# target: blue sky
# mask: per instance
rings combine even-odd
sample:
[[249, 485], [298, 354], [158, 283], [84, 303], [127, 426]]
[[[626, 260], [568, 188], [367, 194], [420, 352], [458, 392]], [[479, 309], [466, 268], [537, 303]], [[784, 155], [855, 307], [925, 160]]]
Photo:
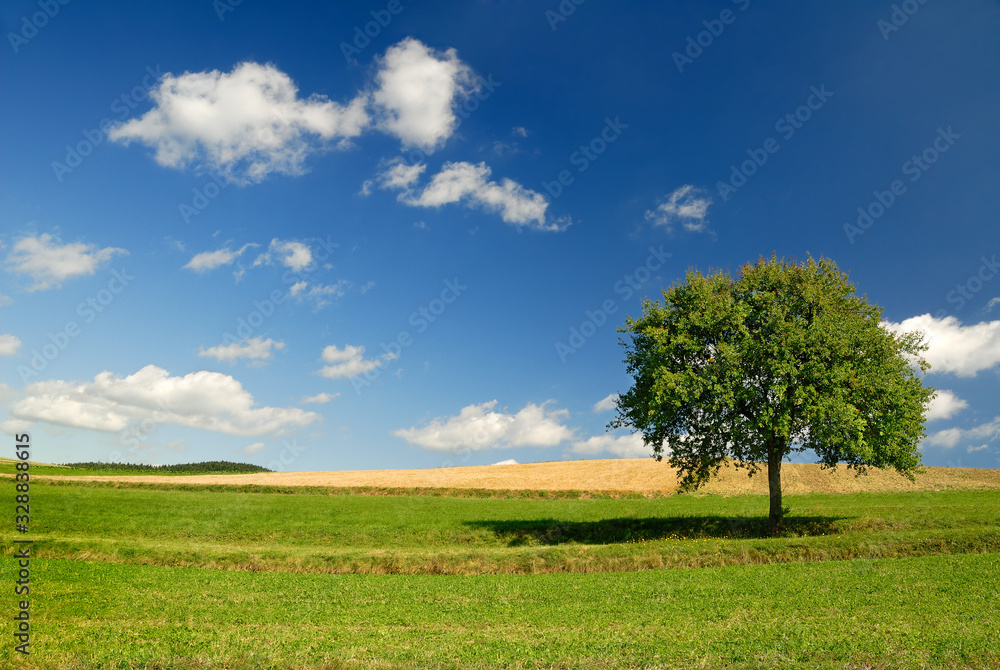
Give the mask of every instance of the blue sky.
[[225, 459], [289, 470], [374, 469], [648, 455], [637, 436], [606, 432], [613, 395], [629, 388], [616, 328], [690, 268], [731, 270], [762, 255], [830, 256], [884, 312], [887, 328], [923, 329], [930, 339], [928, 383], [941, 390], [929, 413], [924, 463], [997, 468], [1000, 443], [1000, 227], [1000, 85], [1000, 5], [996, 2], [802, 3], [776, 8], [751, 0], [706, 3], [492, 2], [279, 3], [258, 1], [141, 3], [5, 2], [1, 10], [5, 86], [0, 239], [0, 426], [7, 434], [31, 429], [37, 460], [169, 463]]

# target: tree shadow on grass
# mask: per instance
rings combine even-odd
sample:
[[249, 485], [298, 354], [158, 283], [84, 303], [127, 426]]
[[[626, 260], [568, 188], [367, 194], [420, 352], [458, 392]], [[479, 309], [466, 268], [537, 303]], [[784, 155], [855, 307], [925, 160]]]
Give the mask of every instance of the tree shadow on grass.
[[[775, 537], [768, 532], [768, 517], [695, 516], [663, 518], [622, 518], [583, 522], [564, 521], [553, 519], [523, 520], [487, 520], [466, 522], [467, 526], [492, 530], [500, 540], [509, 546], [541, 545], [555, 545], [568, 543], [591, 544], [613, 544], [630, 542], [673, 539], [747, 539]], [[789, 515], [784, 518], [779, 537], [807, 536], [837, 533], [836, 521], [839, 517]]]

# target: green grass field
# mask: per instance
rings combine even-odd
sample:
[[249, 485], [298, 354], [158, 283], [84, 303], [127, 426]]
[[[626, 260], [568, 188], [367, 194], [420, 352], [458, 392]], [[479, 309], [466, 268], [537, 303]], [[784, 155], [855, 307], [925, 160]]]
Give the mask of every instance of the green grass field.
[[[521, 668], [758, 667], [849, 668], [1000, 668], [1000, 511], [1000, 491], [786, 496], [791, 512], [784, 537], [765, 537], [766, 496], [680, 496], [640, 498], [510, 496], [360, 495], [320, 490], [243, 490], [219, 487], [34, 482], [32, 488], [33, 655], [24, 662], [8, 634], [0, 651], [0, 667], [59, 668], [418, 668]], [[4, 580], [13, 585], [13, 533], [4, 529]], [[5, 613], [17, 611], [11, 587], [1, 597]]]

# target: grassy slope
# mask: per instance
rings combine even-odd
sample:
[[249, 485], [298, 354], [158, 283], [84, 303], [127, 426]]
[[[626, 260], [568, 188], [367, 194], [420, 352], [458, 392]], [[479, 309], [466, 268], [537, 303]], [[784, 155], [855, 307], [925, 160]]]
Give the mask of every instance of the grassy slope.
[[[406, 573], [583, 572], [852, 558], [1000, 551], [1000, 491], [788, 496], [790, 537], [764, 538], [766, 497], [677, 496], [649, 499], [538, 500], [409, 496], [367, 496], [167, 490], [33, 483], [31, 536], [39, 540], [36, 555], [52, 558], [88, 558], [146, 564], [308, 572]], [[2, 529], [0, 537], [13, 539], [12, 529]]]
[[[161, 669], [350, 667], [579, 668], [685, 667], [768, 668], [995, 668], [1000, 661], [1000, 642], [996, 636], [996, 594], [1000, 586], [1000, 561], [995, 554], [866, 561], [832, 562], [589, 575], [486, 575], [462, 577], [256, 573], [38, 560], [33, 563], [35, 634], [31, 659], [17, 659], [18, 668], [147, 668]], [[0, 646], [0, 666], [14, 667], [10, 641]], [[0, 607], [13, 612], [13, 596], [3, 588]]]

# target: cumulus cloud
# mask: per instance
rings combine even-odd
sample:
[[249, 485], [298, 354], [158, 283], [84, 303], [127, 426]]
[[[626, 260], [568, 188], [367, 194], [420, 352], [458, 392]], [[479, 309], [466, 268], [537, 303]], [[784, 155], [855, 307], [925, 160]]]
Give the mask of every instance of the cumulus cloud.
[[91, 383], [54, 380], [32, 383], [25, 387], [23, 397], [11, 404], [10, 413], [14, 418], [115, 433], [149, 418], [159, 424], [172, 424], [243, 436], [278, 435], [291, 430], [307, 426], [320, 419], [320, 415], [297, 408], [258, 407], [250, 393], [232, 376], [202, 370], [182, 376], [172, 376], [165, 370], [150, 364], [132, 375], [121, 377], [107, 371], [98, 374]]
[[340, 396], [340, 393], [329, 394], [329, 393], [323, 392], [313, 396], [302, 397], [301, 402], [305, 403], [320, 404], [325, 404]]
[[607, 396], [593, 405], [593, 412], [602, 412], [614, 410], [619, 396], [617, 393], [612, 393]]
[[607, 434], [590, 437], [586, 440], [574, 442], [570, 448], [572, 452], [585, 455], [596, 455], [606, 453], [622, 458], [636, 458], [652, 456], [652, 448], [644, 444], [641, 434], [636, 433], [619, 436]]
[[568, 410], [549, 410], [545, 404], [539, 405], [529, 403], [519, 412], [512, 414], [506, 411], [494, 411], [498, 401], [494, 400], [486, 403], [464, 407], [457, 416], [435, 418], [425, 426], [396, 430], [392, 434], [409, 442], [431, 450], [448, 451], [464, 448], [474, 451], [497, 448], [554, 446], [573, 438], [573, 432], [562, 423], [568, 416]]
[[317, 94], [303, 99], [291, 78], [274, 66], [244, 61], [227, 74], [217, 70], [177, 75], [167, 73], [149, 93], [156, 106], [142, 116], [117, 125], [109, 132], [109, 139], [127, 144], [137, 141], [154, 149], [156, 162], [167, 167], [219, 171], [236, 184], [258, 183], [272, 173], [293, 175], [302, 174], [309, 154], [334, 142], [357, 137], [370, 122], [365, 95], [360, 94], [343, 106]]
[[499, 214], [505, 222], [519, 227], [523, 226], [542, 231], [562, 231], [569, 225], [566, 221], [546, 221], [546, 213], [549, 203], [543, 195], [507, 178], [498, 182], [490, 180], [491, 170], [485, 163], [447, 162], [422, 190], [413, 188], [424, 169], [424, 165], [406, 166], [397, 159], [378, 175], [375, 180], [382, 189], [400, 190], [398, 201], [414, 207], [439, 207], [447, 204], [462, 203], [469, 207], [476, 207]]
[[316, 94], [303, 98], [291, 77], [273, 65], [250, 62], [239, 63], [231, 72], [211, 71], [165, 75], [149, 93], [155, 107], [141, 116], [113, 126], [108, 138], [126, 144], [135, 141], [154, 149], [154, 160], [167, 168], [217, 171], [240, 186], [259, 182], [274, 173], [298, 176], [306, 171], [306, 159], [314, 152], [333, 147], [343, 147], [373, 127], [399, 139], [405, 147], [419, 147], [429, 153], [442, 145], [454, 132], [459, 123], [454, 106], [481, 88], [471, 69], [459, 59], [454, 49], [439, 52], [410, 37], [390, 47], [376, 62], [375, 79], [358, 90], [350, 100], [341, 104]]
[[266, 264], [279, 263], [295, 271], [300, 271], [312, 263], [312, 252], [308, 246], [297, 241], [281, 240], [274, 238], [270, 243], [267, 251], [257, 257], [253, 263], [254, 267]]
[[958, 397], [951, 390], [939, 390], [932, 399], [929, 404], [926, 416], [927, 421], [950, 418], [964, 409], [968, 407], [968, 402]]
[[907, 319], [900, 323], [886, 322], [882, 324], [885, 329], [895, 333], [920, 330], [926, 334], [929, 348], [923, 355], [931, 365], [930, 373], [953, 373], [961, 377], [971, 377], [983, 370], [991, 369], [1000, 362], [1000, 321], [992, 321], [964, 326], [952, 315], [939, 319], [927, 314]]
[[369, 372], [395, 359], [398, 354], [388, 353], [374, 359], [364, 359], [365, 347], [359, 346], [345, 345], [343, 349], [338, 349], [337, 345], [329, 345], [322, 351], [322, 359], [327, 365], [316, 372], [322, 376], [332, 379], [352, 377]]
[[938, 431], [928, 436], [924, 441], [924, 445], [948, 448], [953, 448], [963, 441], [972, 441], [977, 442], [983, 440], [991, 442], [1000, 437], [1000, 415], [991, 421], [969, 429], [963, 429], [955, 427]]
[[212, 357], [221, 362], [234, 363], [241, 359], [246, 359], [254, 361], [265, 361], [273, 359], [273, 350], [279, 350], [284, 349], [286, 343], [268, 338], [254, 337], [225, 345], [220, 344], [207, 349], [201, 348], [198, 355], [202, 357]]
[[453, 105], [478, 90], [479, 86], [471, 69], [459, 59], [454, 48], [441, 52], [431, 49], [414, 38], [407, 38], [388, 49], [383, 57], [378, 59], [377, 86], [372, 95], [378, 129], [400, 139], [405, 147], [418, 147], [429, 152], [439, 147], [454, 131], [458, 124]]
[[35, 282], [27, 291], [34, 291], [60, 287], [63, 281], [85, 275], [93, 275], [100, 265], [108, 261], [116, 254], [128, 254], [125, 249], [109, 247], [101, 249], [94, 245], [77, 242], [62, 244], [59, 238], [49, 234], [25, 236], [16, 241], [6, 260], [8, 271], [18, 274], [28, 275]]
[[214, 269], [221, 266], [232, 264], [247, 248], [259, 246], [249, 242], [239, 249], [234, 251], [227, 247], [213, 251], [203, 252], [197, 254], [182, 268], [192, 270], [201, 273]]
[[712, 200], [704, 195], [705, 191], [689, 185], [685, 185], [678, 188], [668, 196], [654, 209], [645, 211], [645, 219], [656, 225], [672, 230], [675, 224], [680, 224], [683, 229], [690, 232], [701, 232], [705, 230], [708, 224], [707, 213]]
[[0, 334], [0, 356], [12, 356], [17, 354], [22, 344], [19, 338], [10, 334]]

